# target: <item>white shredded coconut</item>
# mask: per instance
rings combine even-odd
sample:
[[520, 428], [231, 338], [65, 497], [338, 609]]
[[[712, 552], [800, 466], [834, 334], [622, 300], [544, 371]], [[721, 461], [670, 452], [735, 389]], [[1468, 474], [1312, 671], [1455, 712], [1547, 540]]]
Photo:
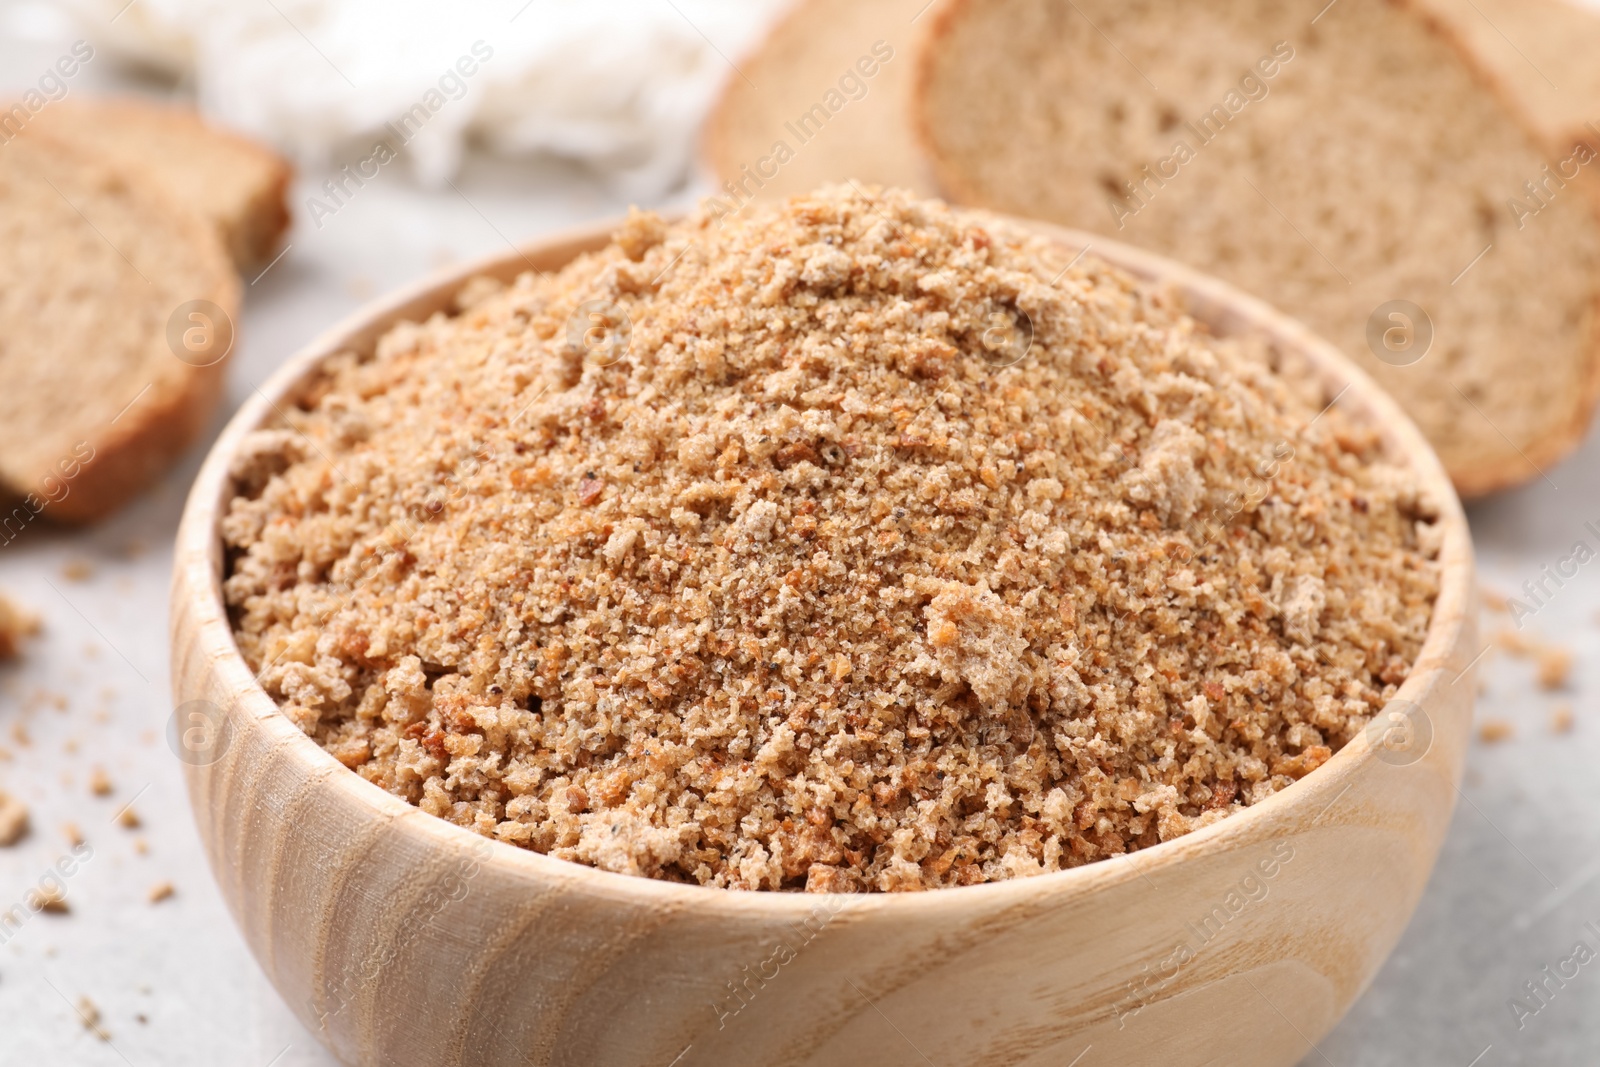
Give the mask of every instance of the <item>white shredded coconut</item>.
[[[526, 6], [437, 4], [413, 0], [282, 0], [268, 4], [205, 0], [63, 0], [109, 49], [194, 81], [202, 110], [220, 122], [263, 139], [309, 167], [371, 150], [374, 141], [434, 89], [438, 104], [402, 151], [423, 184], [437, 187], [454, 174], [469, 137], [505, 155], [552, 154], [590, 164], [626, 195], [649, 196], [670, 188], [687, 174], [702, 117], [725, 78], [739, 77], [733, 66], [782, 5], [780, 0], [529, 0]], [[451, 73], [464, 55], [473, 74]]]

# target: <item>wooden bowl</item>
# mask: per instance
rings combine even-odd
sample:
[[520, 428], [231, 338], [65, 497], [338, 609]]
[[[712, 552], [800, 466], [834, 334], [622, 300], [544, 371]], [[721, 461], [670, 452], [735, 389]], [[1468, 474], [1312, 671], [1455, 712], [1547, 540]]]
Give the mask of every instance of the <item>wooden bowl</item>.
[[229, 458], [329, 353], [368, 349], [394, 323], [446, 309], [465, 280], [480, 273], [509, 279], [533, 264], [548, 271], [605, 242], [611, 226], [597, 226], [449, 273], [367, 308], [295, 356], [233, 418], [196, 479], [178, 537], [172, 611], [174, 688], [189, 791], [201, 836], [224, 896], [261, 966], [302, 1021], [348, 1064], [618, 1067], [1073, 1064], [1092, 1045], [1086, 1066], [1169, 1064], [1291, 1065], [1306, 1057], [1369, 983], [1413, 912], [1449, 823], [1470, 725], [1474, 654], [1472, 551], [1462, 510], [1432, 451], [1398, 407], [1335, 349], [1261, 303], [1181, 266], [1095, 236], [1047, 231], [1144, 279], [1173, 284], [1216, 333], [1262, 332], [1283, 351], [1303, 353], [1329, 397], [1376, 428], [1393, 454], [1409, 459], [1441, 507], [1443, 582], [1426, 642], [1386, 719], [1293, 787], [1205, 829], [1129, 856], [1034, 878], [906, 895], [814, 895], [709, 889], [608, 873], [487, 840], [416, 809], [344, 768], [280, 714], [237, 651], [219, 589], [223, 554], [217, 526], [231, 495]]

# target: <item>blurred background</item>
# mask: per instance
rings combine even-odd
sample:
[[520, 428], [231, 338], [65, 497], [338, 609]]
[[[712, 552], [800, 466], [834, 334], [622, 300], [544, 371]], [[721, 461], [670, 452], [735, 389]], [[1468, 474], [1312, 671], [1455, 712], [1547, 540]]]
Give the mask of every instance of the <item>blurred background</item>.
[[[27, 800], [33, 831], [0, 854], [0, 910], [23, 898], [81, 837], [91, 851], [66, 881], [66, 912], [43, 915], [0, 943], [0, 1064], [312, 1066], [334, 1063], [268, 986], [222, 906], [200, 852], [167, 731], [170, 714], [165, 616], [172, 540], [188, 483], [224, 418], [295, 350], [368, 300], [438, 269], [637, 205], [680, 209], [713, 187], [696, 165], [697, 131], [722, 82], [783, 6], [774, 0], [511, 0], [457, 5], [321, 0], [83, 0], [56, 4], [0, 0], [0, 99], [17, 98], [80, 39], [95, 51], [66, 87], [69, 94], [136, 94], [194, 102], [212, 119], [268, 142], [296, 162], [292, 227], [280, 258], [243, 278], [244, 304], [222, 412], [208, 434], [156, 487], [105, 523], [77, 531], [37, 524], [0, 550], [0, 588], [43, 619], [20, 661], [0, 667], [0, 789]], [[1583, 940], [1599, 946], [1600, 840], [1600, 573], [1585, 567], [1519, 629], [1496, 604], [1567, 554], [1589, 520], [1600, 524], [1600, 443], [1591, 440], [1543, 479], [1470, 509], [1488, 604], [1478, 729], [1450, 836], [1418, 914], [1375, 985], [1306, 1064], [1591, 1064], [1600, 1050], [1600, 964], [1584, 968], [1529, 1018], [1509, 1006]], [[369, 154], [384, 125], [433, 89], [446, 99], [422, 131], [352, 197], [330, 198], [324, 183]], [[480, 59], [472, 77], [450, 73], [463, 54]]]

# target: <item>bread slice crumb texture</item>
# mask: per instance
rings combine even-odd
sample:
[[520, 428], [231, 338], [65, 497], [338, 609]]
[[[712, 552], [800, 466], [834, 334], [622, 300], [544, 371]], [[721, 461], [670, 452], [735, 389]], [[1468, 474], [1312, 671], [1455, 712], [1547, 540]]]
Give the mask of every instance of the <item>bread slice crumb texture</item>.
[[[922, 58], [917, 120], [944, 190], [958, 200], [1115, 235], [1212, 272], [1300, 318], [1362, 364], [1399, 400], [1435, 445], [1460, 492], [1467, 496], [1538, 479], [1581, 439], [1593, 410], [1600, 357], [1600, 230], [1593, 173], [1551, 183], [1545, 176], [1571, 149], [1540, 144], [1440, 29], [1402, 2], [1343, 0], [1312, 22], [1302, 5], [1273, 0], [1216, 0], [1180, 5], [1091, 1], [1066, 6], [1039, 0], [959, 0], [946, 8]], [[1423, 311], [1394, 318], [1391, 301], [1405, 301]]]
[[1117, 270], [995, 218], [892, 192], [839, 188], [721, 219], [709, 208], [678, 225], [636, 212], [607, 247], [550, 276], [468, 286], [460, 315], [395, 327], [368, 357], [342, 353], [240, 451], [223, 533], [232, 561], [224, 586], [242, 654], [289, 717], [354, 772], [431, 813], [491, 837], [606, 870], [727, 888], [892, 891], [974, 884], [1072, 867], [1170, 840], [1285, 789], [1347, 743], [1406, 677], [1427, 628], [1437, 587], [1437, 509], [1409, 470], [1384, 458], [1378, 435], [1269, 372], [1263, 353], [1220, 341]]
[[100, 518], [150, 482], [194, 439], [215, 406], [225, 352], [202, 346], [178, 358], [184, 335], [197, 326], [181, 310], [200, 301], [213, 338], [221, 338], [237, 318], [238, 285], [217, 237], [203, 221], [165, 200], [150, 181], [136, 172], [111, 168], [47, 136], [30, 131], [0, 148], [0, 330], [0, 491], [20, 499], [28, 514], [72, 521]]
[[139, 169], [155, 179], [168, 198], [211, 221], [236, 264], [242, 268], [264, 265], [273, 255], [290, 222], [285, 193], [292, 174], [289, 164], [268, 148], [207, 123], [191, 109], [134, 99], [70, 99], [52, 105], [42, 113], [40, 128], [86, 155], [118, 166]]

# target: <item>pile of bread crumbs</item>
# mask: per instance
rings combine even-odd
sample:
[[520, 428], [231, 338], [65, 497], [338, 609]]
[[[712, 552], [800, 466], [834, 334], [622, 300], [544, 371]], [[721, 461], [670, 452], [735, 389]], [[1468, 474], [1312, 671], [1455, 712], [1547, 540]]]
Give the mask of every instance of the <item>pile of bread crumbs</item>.
[[352, 770], [433, 814], [497, 839], [608, 870], [729, 888], [881, 892], [965, 885], [1059, 870], [1146, 847], [1205, 825], [1294, 783], [1349, 741], [1406, 677], [1426, 631], [1437, 586], [1437, 512], [1409, 471], [1386, 460], [1377, 435], [1270, 370], [1271, 355], [1216, 340], [1182, 314], [1170, 296], [1006, 222], [901, 194], [843, 187], [724, 218], [708, 207], [679, 225], [634, 212], [607, 247], [553, 274], [468, 285], [458, 314], [393, 328], [371, 357], [334, 357], [279, 424], [257, 431], [236, 462], [225, 588], [242, 652], [291, 719]]

